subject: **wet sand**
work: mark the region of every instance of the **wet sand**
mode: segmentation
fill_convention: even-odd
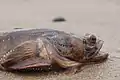
[[[119,34],[120,34],[119,30],[120,24],[120,1],[118,0],[0,0],[0,31],[12,31],[14,27],[15,29],[16,27],[21,28],[49,28],[61,30],[68,32],[74,33],[79,36],[83,35],[86,33],[92,33],[96,35],[101,39],[104,40],[104,45],[102,49],[102,51],[108,52],[110,55],[108,60],[104,63],[93,65],[89,65],[85,66],[81,72],[71,76],[65,75],[61,73],[57,73],[57,74],[51,72],[47,74],[36,73],[22,74],[16,74],[8,72],[4,72],[0,71],[0,80],[119,80],[120,78],[120,63],[119,65],[120,59],[120,38]],[[53,18],[57,17],[60,16],[64,17],[67,21],[65,22],[57,23],[53,23],[52,20]]]

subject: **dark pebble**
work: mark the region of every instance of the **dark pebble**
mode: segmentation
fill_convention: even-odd
[[[22,28],[13,28],[16,29],[24,29]]]
[[[62,17],[58,17],[54,19],[53,18],[53,22],[62,22],[67,21]]]

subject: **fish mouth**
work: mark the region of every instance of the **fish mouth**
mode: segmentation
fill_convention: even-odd
[[[98,55],[101,53],[99,53],[101,48],[102,48],[104,41],[100,40],[97,40],[96,45],[93,47],[89,49],[91,50],[85,50],[85,58],[88,59],[93,58]],[[90,45],[90,47],[91,47],[91,46]]]

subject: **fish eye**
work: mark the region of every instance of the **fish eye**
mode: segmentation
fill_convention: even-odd
[[[92,42],[96,42],[96,36],[92,35],[91,34],[90,39]]]

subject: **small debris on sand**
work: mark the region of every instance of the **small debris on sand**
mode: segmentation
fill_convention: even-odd
[[[22,28],[13,28],[16,29],[24,29]]]
[[[62,22],[66,21],[65,18],[61,17],[57,17],[53,19],[53,22]]]

